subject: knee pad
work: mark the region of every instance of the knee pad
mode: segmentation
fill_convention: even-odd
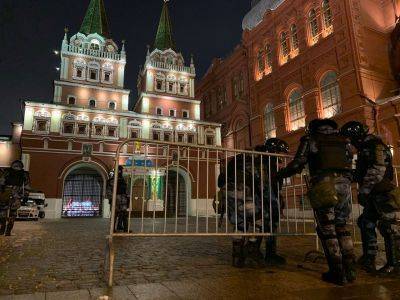
[[[336,231],[338,238],[345,237],[351,237],[351,231],[349,226],[345,225],[340,225],[342,226],[336,226]]]

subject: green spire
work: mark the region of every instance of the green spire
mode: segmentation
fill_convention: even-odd
[[[154,45],[154,49],[165,50],[170,48],[174,50],[175,50],[176,46],[173,37],[171,21],[170,19],[168,7],[168,1],[170,0],[164,0],[164,2],[160,20]]]
[[[93,33],[97,33],[109,39],[110,33],[106,13],[104,4],[103,0],[90,0],[90,3],[82,24],[80,30],[81,33],[88,35]]]

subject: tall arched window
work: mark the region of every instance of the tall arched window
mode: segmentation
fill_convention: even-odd
[[[86,78],[90,81],[99,81],[99,73],[100,67],[99,63],[92,61],[94,62],[89,62],[88,67],[88,78]]]
[[[68,96],[68,105],[75,105],[76,104],[76,100],[75,96]]]
[[[315,40],[318,36],[319,32],[319,29],[318,22],[315,9],[311,9],[311,10],[309,13],[309,24],[310,28],[311,38]]]
[[[86,75],[86,62],[82,59],[78,58],[80,59],[75,59],[74,63],[73,78],[76,79],[80,80],[84,80]]]
[[[297,30],[297,26],[294,24],[292,24],[290,28],[291,38],[291,44],[292,50],[298,50],[299,46],[298,35]]]
[[[89,102],[89,108],[95,108],[96,106],[96,100],[92,99],[90,99]]]
[[[276,137],[276,126],[273,108],[273,105],[270,103],[266,105],[264,116],[265,134],[266,138],[272,138]]]
[[[280,36],[281,52],[282,57],[287,57],[289,54],[288,38],[287,38],[288,36],[286,32],[282,32]]]
[[[301,92],[297,89],[292,92],[289,96],[289,103],[290,125],[290,129],[292,130],[296,130],[305,126],[305,113],[303,101]]]
[[[266,64],[269,69],[273,68],[272,67],[272,52],[270,44],[267,44],[266,47]]]
[[[263,56],[263,54],[262,50],[259,50],[257,57],[258,67],[259,74],[260,73],[264,72],[265,68],[265,64]]]
[[[332,21],[332,11],[330,5],[330,1],[328,0],[323,0],[322,4],[323,18],[324,23],[324,27],[327,28],[331,27],[333,22]]]
[[[115,110],[116,108],[116,102],[114,101],[110,101],[108,105],[109,109],[111,110]]]
[[[321,80],[320,87],[321,85],[321,93],[322,105],[325,118],[329,118],[337,114],[341,111],[341,100],[340,89],[336,72],[332,71],[326,73]]]

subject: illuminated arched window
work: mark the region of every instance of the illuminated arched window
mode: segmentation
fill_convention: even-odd
[[[301,92],[297,89],[292,92],[289,96],[289,105],[290,125],[290,129],[292,130],[296,130],[305,126],[305,114],[304,105]]]
[[[326,73],[322,79],[320,84],[321,88],[321,93],[322,105],[325,118],[329,118],[337,114],[341,111],[341,100],[340,89],[338,81],[336,72],[332,71]]]
[[[331,27],[333,23],[332,18],[332,12],[329,0],[323,0],[322,4],[323,18],[324,23],[324,27],[327,28]]]
[[[115,110],[116,108],[116,102],[114,101],[110,101],[108,104],[108,108],[111,110]]]
[[[266,105],[264,116],[264,120],[265,134],[266,138],[272,138],[276,137],[276,126],[274,113],[273,109],[273,105],[270,103]]]
[[[286,32],[282,32],[280,36],[281,51],[281,55],[284,57],[287,57],[289,55],[289,51],[288,38],[287,38],[288,36]]]
[[[297,26],[294,24],[292,24],[290,29],[291,39],[291,44],[292,50],[297,50],[299,47],[298,35],[297,30]]]
[[[263,56],[263,54],[262,50],[259,50],[257,57],[258,67],[259,74],[260,73],[264,72],[265,68],[265,64]]]
[[[273,68],[272,67],[272,52],[270,44],[267,44],[266,47],[266,64],[269,69]]]
[[[309,13],[309,23],[311,36],[313,39],[317,38],[319,33],[318,22],[315,9],[311,9],[311,10]]]
[[[89,108],[96,108],[96,100],[94,99],[90,99],[89,102]]]

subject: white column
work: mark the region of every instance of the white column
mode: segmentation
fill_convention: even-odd
[[[69,63],[70,59],[67,57],[62,56],[61,61],[61,67],[60,74],[60,78],[66,80],[68,79],[69,71]]]
[[[126,111],[129,110],[129,94],[125,94],[127,95],[123,95],[122,98],[122,110]]]
[[[154,76],[152,72],[151,71],[147,71],[146,74],[146,91],[149,92],[153,92],[154,90]]]
[[[120,119],[119,130],[120,131],[119,134],[120,138],[125,139],[128,137],[128,127],[127,129],[128,122],[127,118],[122,118]]]
[[[125,68],[125,64],[118,66],[118,86],[120,87],[124,87],[124,80]]]
[[[34,111],[32,107],[27,107],[25,108],[24,121],[24,125],[23,130],[31,131],[33,128]]]
[[[195,107],[195,117],[194,115],[195,120],[200,120],[201,118],[201,108],[200,104],[196,104]]]
[[[202,126],[198,126],[198,144],[204,144],[204,127]]]
[[[29,171],[30,169],[30,154],[22,153],[21,156],[21,161],[22,161],[24,165],[24,169],[25,171]]]
[[[222,142],[221,135],[221,128],[219,127],[218,126],[215,130],[215,136],[216,142],[216,146],[221,146]]]
[[[54,110],[56,111],[52,111],[51,118],[50,128],[50,132],[54,133],[58,133],[60,132],[61,118],[61,112],[58,110]]]
[[[56,103],[60,103],[61,101],[62,91],[62,87],[57,85],[55,85],[54,90],[54,102]]]
[[[190,84],[190,97],[193,97],[191,98],[195,97],[194,81],[194,80],[192,77],[189,82]]]
[[[142,125],[142,138],[145,139],[149,139],[150,137],[150,121],[148,120],[143,120]]]

